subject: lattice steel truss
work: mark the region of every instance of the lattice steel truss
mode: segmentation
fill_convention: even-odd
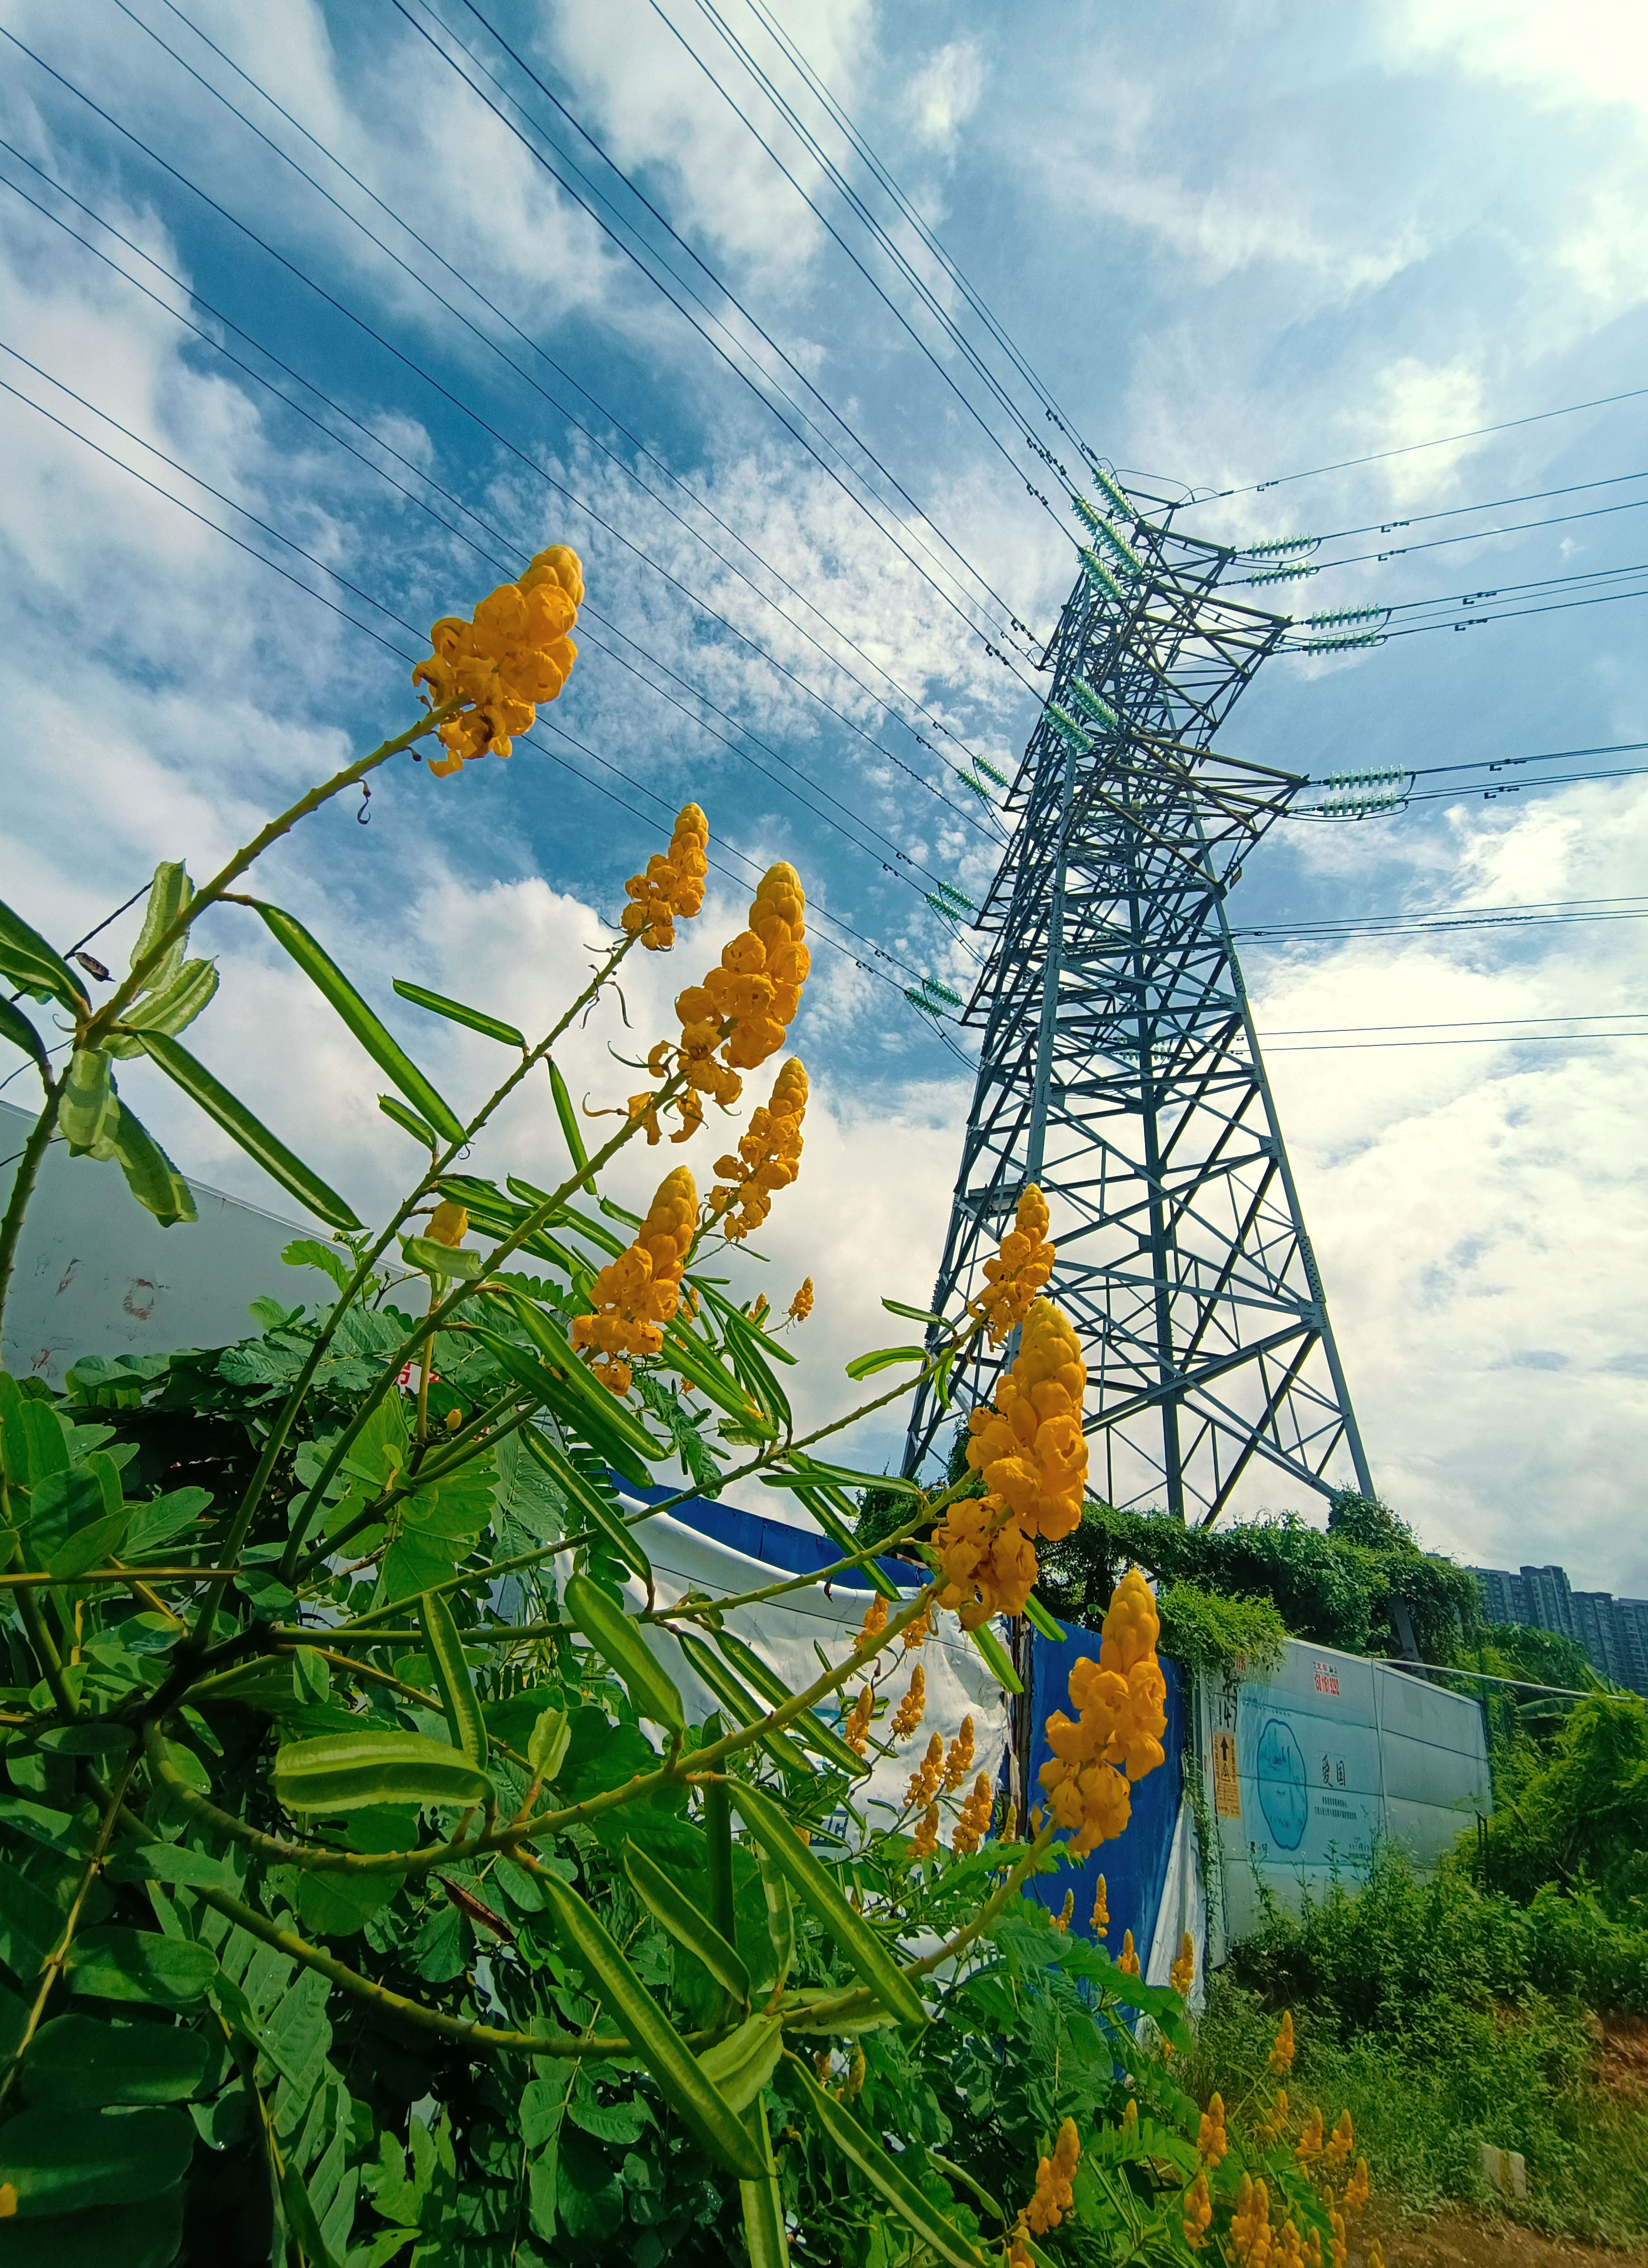
[[[1089,1367],[1086,1427],[1098,1437],[1092,1486],[1115,1505],[1160,1505],[1189,1520],[1216,1520],[1254,1459],[1322,1494],[1339,1484],[1372,1489],[1247,1000],[1224,903],[1245,857],[1303,784],[1294,775],[1216,751],[1214,735],[1287,625],[1217,593],[1228,552],[1172,532],[1170,506],[1117,530],[1139,571],[1114,573],[1091,552],[1049,648],[1053,690],[1007,800],[1016,832],[977,926],[990,941],[987,963],[961,1022],[982,1034],[982,1052],[933,1307],[973,1293],[1026,1181],[1046,1192],[1059,1257],[1051,1292],[1077,1325]],[[905,1470],[916,1471],[950,1421],[929,1392],[913,1413]],[[951,1386],[961,1407],[989,1395],[1000,1357],[983,1345]]]

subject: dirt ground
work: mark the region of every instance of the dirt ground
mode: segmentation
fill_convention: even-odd
[[[1459,2212],[1447,2212],[1422,2223],[1412,2223],[1381,2237],[1386,2268],[1629,2268],[1648,2264],[1648,2251],[1606,2251],[1575,2242],[1545,2237],[1514,2224]],[[1357,2249],[1352,2247],[1351,2262],[1357,2263]]]

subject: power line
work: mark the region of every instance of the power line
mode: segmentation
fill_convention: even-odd
[[[712,505],[625,427],[614,413],[539,344],[500,307],[379,196],[246,71],[211,40],[171,0],[161,3],[240,79],[283,119],[415,243],[468,292],[548,368],[583,394],[647,462],[654,466],[662,476],[688,497],[752,557],[802,606],[816,617],[837,639],[894,689],[896,693],[931,726],[953,740],[957,737],[916,696],[912,695],[876,662],[858,643],[819,608],[718,513]],[[553,405],[563,416],[646,496],[742,582],[761,603],[776,613],[788,629],[798,630],[830,666],[842,674],[898,724],[911,731],[909,721],[851,670],[806,628],[784,611],[749,574],[710,542],[704,534],[641,479],[636,469],[572,410],[535,380],[492,339],[440,294],[414,269],[316,180],[188,63],[121,0],[114,4],[141,30],[278,157],[289,166],[353,226],[358,230],[420,288],[427,292],[511,370]],[[974,815],[950,801],[937,788],[895,754],[869,736],[826,701],[824,706],[928,792],[936,795],[956,814],[976,825]],[[763,647],[752,645],[769,663],[815,699],[824,698]],[[725,622],[725,619],[702,600],[695,599],[712,618]]]
[[[1284,485],[1345,469],[1354,468],[1470,439],[1487,437],[1521,427],[1648,395],[1644,387],[1420,442],[1372,453],[1240,486],[1209,490],[1206,495],[1188,497],[1187,504],[1198,504],[1240,495],[1259,493]]]
[[[985,635],[958,600],[913,557],[886,522],[842,480],[841,475],[783,415],[745,369],[669,291],[657,273],[614,231],[573,188],[559,170],[482,92],[460,67],[452,55],[429,33],[401,0],[389,2],[526,151],[550,175],[656,287],[661,290],[716,353],[752,392],[766,409],[875,526],[976,637]],[[1007,602],[993,591],[988,581],[908,492],[813,383],[686,240],[682,239],[656,207],[618,166],[531,66],[475,6],[472,0],[464,0],[464,4],[522,73],[555,108],[602,160],[723,296],[772,353],[820,405],[924,525],[929,526],[997,608],[1015,623],[1018,620]],[[429,14],[457,49],[548,141],[544,129],[439,16],[426,0],[418,0],[425,13]],[[729,340],[731,335],[688,283],[670,270],[670,279],[703,310],[708,320]],[[764,371],[760,374],[766,384],[777,387],[780,396],[823,442],[825,437],[807,413]],[[586,177],[551,140],[550,144],[603,205],[607,204]],[[912,539],[930,557],[933,556],[919,534],[911,530]],[[741,348],[752,363],[755,359]]]
[[[288,547],[314,567],[415,637],[420,635],[417,625],[402,616],[303,546],[266,520],[195,474],[188,467],[118,421],[61,380],[0,339],[0,352],[5,353],[127,438],[194,483],[226,507],[239,513],[273,540]],[[692,712],[661,688],[658,687],[622,655],[600,639],[590,637],[585,630],[586,642],[605,652],[622,666],[629,670],[653,691],[734,754],[751,762],[754,769],[780,786],[786,785],[742,748],[738,747]],[[871,857],[877,858],[884,872],[906,880],[911,888],[916,888],[916,884],[909,878],[896,876],[895,870],[887,865],[869,845],[861,843],[828,814],[806,799],[796,788],[787,788],[812,815],[831,827],[852,847]],[[592,616],[609,629],[614,627],[586,604],[580,613],[580,621]],[[673,673],[643,648],[636,646],[636,650],[667,674],[673,676]],[[884,836],[881,839],[905,864],[914,864]],[[838,809],[847,811],[849,807],[839,803],[838,799],[820,790]],[[766,750],[768,745],[754,735],[747,735]],[[938,887],[938,878],[929,873],[928,878]],[[717,713],[725,716],[725,712],[717,710]],[[676,677],[677,683],[684,681]],[[633,645],[634,641],[625,640]]]
[[[38,403],[1,378],[0,390],[11,394],[63,432],[78,441],[94,453],[188,515],[203,526],[218,534],[250,558],[254,559],[308,597],[356,628],[403,662],[412,662],[419,657],[412,651],[401,648],[368,623],[363,622],[356,616],[261,551],[143,475]],[[868,951],[920,981],[920,973],[909,964],[901,961],[828,908],[814,901],[812,909],[815,917],[828,921]],[[589,786],[627,810],[644,825],[648,824],[643,815],[628,804],[596,782],[589,780],[572,765],[529,733],[522,736]],[[598,761],[616,777],[666,810],[672,808],[667,800],[633,778],[605,757],[598,757]],[[714,836],[723,848],[742,861],[751,873],[755,872],[759,863],[723,837]],[[748,887],[747,880],[734,873],[719,861],[710,860],[716,870],[741,888]],[[820,941],[857,961],[857,956],[850,946],[844,946],[836,939],[819,932]],[[276,536],[276,540],[288,542],[293,549],[307,559],[313,556],[261,522],[254,522]],[[362,593],[368,604],[398,622],[387,608]],[[586,745],[573,740],[573,736],[557,725],[562,736],[581,748]],[[882,980],[902,992],[894,978],[885,976]],[[335,572],[316,560],[325,573]],[[880,971],[866,970],[869,974],[880,975]],[[243,511],[243,507],[231,504],[232,509]],[[185,477],[194,479],[194,475],[186,474]],[[346,584],[344,587],[356,588]],[[596,752],[586,750],[592,755]]]
[[[1533,501],[1543,501],[1648,478],[1648,471],[1617,475],[1484,501],[1472,504],[1444,508],[1378,523],[1368,523],[1328,533],[1314,541],[1327,542],[1365,534],[1396,532],[1407,527]]]
[[[762,69],[723,19],[710,0],[695,0],[699,9],[824,169],[839,193],[894,260],[965,357],[1025,436],[1029,429],[1020,412],[928,289],[901,259],[886,233]],[[754,122],[655,0],[648,0],[655,14],[706,77],[892,314],[1016,476],[1023,475],[1002,441],[960,387],[762,134]],[[1063,532],[1064,521],[1039,490],[1030,490]]]
[[[1098,461],[1070,423],[1053,394],[887,168],[796,42],[763,0],[748,0],[751,8],[847,137],[850,144],[880,183],[902,217],[953,281],[960,291],[1042,403],[1045,417],[1070,438],[1091,464]]]
[[[1310,1052],[1491,1045],[1499,1047],[1539,1044],[1561,1044],[1587,1047],[1603,1046],[1620,1039],[1648,1038],[1648,1026],[1638,1030],[1600,1035],[1526,1034],[1450,1039],[1369,1040],[1313,1042],[1265,1049],[1266,1055],[1284,1055],[1298,1052]]]
[[[1630,511],[1648,508],[1648,498],[1641,498],[1516,524],[1460,533],[1374,552],[1311,562],[1313,574],[1359,563],[1379,563],[1441,548],[1583,521]],[[1238,578],[1225,587],[1242,587],[1262,578],[1257,577]]]
[[[612,522],[573,490],[546,470],[530,453],[518,446],[499,429],[484,417],[460,396],[445,385],[413,357],[396,346],[356,311],[323,287],[298,263],[290,260],[195,184],[152,150],[80,90],[47,64],[41,63],[41,68],[45,69],[70,92],[74,93],[97,114],[130,142],[154,163],[161,167],[182,186],[188,189],[210,209],[258,247],[268,257],[271,258],[349,321],[353,324],[376,344],[409,372],[418,378],[504,449],[530,474],[577,509],[584,512],[594,525],[602,528],[638,559],[710,619],[721,624],[740,644],[814,699],[849,730],[863,740],[880,755],[894,762],[916,780],[959,818],[975,828],[979,825],[976,817],[963,807],[954,804],[931,783],[922,779],[920,775],[906,765],[871,735],[864,733],[862,727],[839,710],[821,694],[809,686],[784,664],[779,661],[724,615],[696,594],[667,568],[653,558],[644,547],[635,542]],[[282,156],[323,196],[348,218],[354,220],[353,217],[324,190],[291,159],[276,149],[276,154]],[[224,97],[218,94],[217,99],[248,127],[249,130],[259,135],[259,138],[268,144],[268,137],[263,136]],[[424,283],[424,288],[461,321],[467,321],[429,284]],[[361,223],[356,221],[355,225],[393,259],[397,257]],[[200,84],[206,84],[186,64],[180,64]],[[151,31],[149,35],[165,48],[166,43]],[[24,52],[31,55],[31,58],[38,63],[40,59],[33,56],[31,50],[24,48]],[[512,362],[510,366],[517,370],[519,375],[525,376]],[[416,271],[406,269],[407,274],[416,276]],[[11,39],[14,36],[5,32],[4,36]],[[13,43],[21,47],[22,43],[14,40]],[[404,269],[407,263],[398,262]],[[116,0],[116,5],[121,5],[121,0]],[[477,332],[476,335],[484,338],[484,335]],[[166,49],[169,55],[174,52],[169,48]],[[275,149],[276,145],[269,144],[269,148]],[[536,384],[528,378],[527,383]],[[468,325],[468,328],[475,329],[474,325]],[[208,89],[216,94],[217,90]],[[459,509],[468,510],[460,504]],[[421,284],[424,279],[416,278]],[[147,32],[149,27],[140,26]],[[4,26],[0,26],[0,32],[4,32]],[[173,57],[181,63],[181,59]],[[545,397],[553,400],[552,395]]]
[[[1264,1035],[1267,1039],[1280,1037],[1328,1036],[1400,1032],[1461,1031],[1476,1032],[1485,1027],[1571,1023],[1615,1022],[1627,1017],[1638,1018],[1648,1016],[1648,1009],[1610,1012],[1584,1012],[1564,1015],[1479,1018],[1326,1027],[1275,1027]],[[1592,1036],[1608,1037],[1613,1035],[1601,1034]]]
[[[1324,942],[1355,942],[1358,938],[1440,932],[1463,928],[1562,924],[1570,923],[1648,917],[1648,895],[1383,912],[1312,921],[1257,924],[1232,929],[1233,938],[1260,942],[1299,939]]]

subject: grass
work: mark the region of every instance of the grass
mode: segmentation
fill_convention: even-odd
[[[1648,2102],[1620,2097],[1595,2083],[1593,2030],[1576,1984],[1571,1943],[1590,1943],[1602,1927],[1602,1973],[1648,1988],[1641,1931],[1622,1932],[1598,1913],[1539,1917],[1501,1896],[1482,1894],[1459,1870],[1422,1883],[1398,1852],[1383,1852],[1362,1891],[1336,1890],[1294,1919],[1273,1908],[1262,1933],[1233,1951],[1229,1967],[1214,1979],[1186,2077],[1202,2101],[1218,2085],[1230,2105],[1262,2074],[1281,2008],[1292,2008],[1299,2049],[1289,2092],[1297,2113],[1318,2102],[1329,2124],[1348,2108],[1378,2192],[1414,2213],[1453,2202],[1505,2209],[1543,2232],[1626,2249],[1648,2238]],[[1477,2150],[1483,2142],[1521,2152],[1527,2160],[1529,2197],[1510,2209],[1482,2183]]]

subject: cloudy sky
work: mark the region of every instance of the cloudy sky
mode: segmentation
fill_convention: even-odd
[[[1231,917],[1255,931],[1453,909],[1562,909],[1562,920],[1250,941],[1248,980],[1377,1483],[1433,1544],[1483,1562],[1564,1561],[1578,1583],[1648,1593],[1640,1498],[1648,1383],[1640,1133],[1648,1093],[1637,895],[1648,831],[1642,599],[1648,510],[1648,32],[1625,5],[1432,0],[1368,7],[879,7],[865,0],[372,0],[350,7],[223,0],[0,0],[0,528],[9,750],[0,837],[4,896],[67,945],[178,855],[200,876],[305,784],[411,718],[408,670],[432,617],[474,600],[545,541],[575,544],[590,584],[576,678],[528,746],[441,783],[405,762],[378,777],[367,827],[335,806],[269,859],[261,887],[328,943],[452,1094],[483,1094],[497,1058],[392,1002],[401,974],[541,1027],[578,980],[635,868],[689,795],[710,814],[716,867],[703,922],[626,984],[631,1032],[648,1044],[771,858],[793,858],[816,909],[815,973],[794,1038],[814,1078],[803,1182],[776,1211],[762,1286],[817,1281],[808,1405],[825,1408],[846,1353],[887,1336],[876,1298],[929,1295],[970,1086],[965,1045],[910,1012],[902,988],[927,973],[965,992],[974,954],[924,903],[938,879],[982,896],[999,843],[946,760],[966,748],[1009,770],[1035,715],[1025,678],[991,654],[1050,628],[1072,578],[1074,528],[997,387],[1058,453],[1077,435],[1143,485],[1191,497],[1181,525],[1231,541],[1322,534],[1311,607],[1393,606],[1398,637],[1352,659],[1272,662],[1232,722],[1230,745],[1302,772],[1424,767],[1426,799],[1377,824],[1283,826],[1249,864]],[[379,1078],[241,913],[210,921],[225,982],[193,1036],[202,1056],[364,1208],[412,1165],[374,1108]],[[278,1195],[139,1065],[125,1089],[188,1172],[267,1204]],[[562,1153],[544,1094],[513,1116],[489,1158],[538,1179]],[[595,1103],[627,1092],[618,1018],[581,1035],[568,1071]],[[890,177],[994,318],[993,336],[885,188]],[[1489,763],[1568,749],[1589,754],[1490,784]]]

